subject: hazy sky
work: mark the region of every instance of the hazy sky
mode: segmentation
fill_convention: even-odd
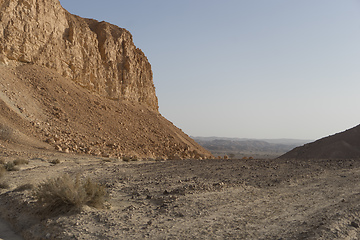
[[[60,0],[61,4],[70,12],[83,17],[107,21],[129,30],[134,38],[135,45],[143,50],[151,63],[161,113],[168,119],[188,134],[194,136],[210,136],[260,138],[285,138],[316,139],[336,133],[360,124],[360,0],[221,0],[130,0],[126,1],[116,0]]]

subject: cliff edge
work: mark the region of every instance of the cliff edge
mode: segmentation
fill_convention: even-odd
[[[0,0],[0,52],[9,59],[27,63],[32,63],[54,69],[63,76],[92,91],[111,99],[120,99],[144,103],[154,110],[158,110],[158,103],[153,82],[151,66],[143,52],[134,45],[132,35],[126,30],[106,22],[100,22],[90,19],[85,19],[71,14],[64,9],[58,0]]]
[[[143,52],[134,45],[131,34],[126,30],[105,22],[82,18],[68,13],[60,4],[59,0],[0,0],[0,150],[3,154],[12,146],[29,147],[43,149],[54,149],[68,153],[83,153],[106,157],[131,157],[170,159],[195,158],[199,159],[212,157],[211,153],[201,147],[192,139],[158,113],[158,103],[152,77],[151,66]]]

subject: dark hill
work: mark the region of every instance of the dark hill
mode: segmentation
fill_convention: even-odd
[[[355,127],[347,130],[318,140],[300,147],[298,147],[283,155],[279,158],[294,159],[347,159],[351,158],[353,159],[360,158],[360,125]]]

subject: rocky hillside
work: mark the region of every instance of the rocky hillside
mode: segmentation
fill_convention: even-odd
[[[360,159],[360,125],[355,127],[334,135],[326,137],[316,141],[294,149],[291,151],[281,156],[280,158],[295,159]]]
[[[54,69],[63,76],[90,90],[111,99],[118,99],[129,100],[147,104],[152,109],[157,110],[158,104],[152,77],[151,67],[144,53],[134,45],[131,34],[126,30],[105,22],[99,22],[95,20],[81,18],[68,13],[60,4],[59,0],[23,0],[19,1],[7,0],[0,0],[0,52],[9,59],[27,63],[32,63]]]
[[[171,123],[159,114],[150,64],[142,51],[134,46],[131,34],[126,30],[107,23],[78,17],[70,14],[62,8],[58,0],[25,0],[19,1],[1,0],[0,6],[0,147],[7,149],[11,146],[28,146],[47,149],[55,149],[59,151],[117,157],[128,156],[175,159],[186,158],[204,158],[211,157],[211,153],[204,149]]]

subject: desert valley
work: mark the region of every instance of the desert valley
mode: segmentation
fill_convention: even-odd
[[[190,137],[159,113],[151,66],[143,51],[135,46],[130,32],[109,23],[78,17],[67,12],[57,0],[1,0],[0,5],[0,191],[0,239],[206,239],[360,239],[360,125],[346,131],[314,141],[234,139]]]

